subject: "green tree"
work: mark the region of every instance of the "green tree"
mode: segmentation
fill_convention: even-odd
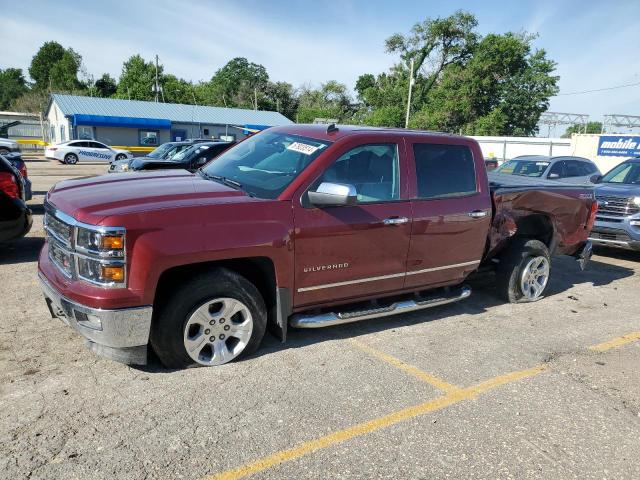
[[[21,69],[12,68],[8,68],[4,70],[0,69],[0,110],[7,110],[12,102],[24,94],[28,91],[23,73]]]
[[[577,133],[598,134],[602,133],[602,122],[592,121],[587,123],[585,132],[585,126],[580,124],[575,124],[568,127],[565,132],[562,136],[562,138],[571,138],[572,134]]]
[[[200,84],[197,89],[203,103],[210,105],[246,108],[256,108],[256,97],[265,97],[269,79],[268,74],[264,66],[251,62],[241,56],[231,60],[214,74],[210,81]]]
[[[261,103],[259,100],[259,108],[265,110],[270,110],[279,112],[288,118],[294,121],[298,109],[299,101],[295,90],[292,85],[286,82],[268,82]]]
[[[336,81],[332,80],[322,84],[319,89],[315,89],[308,87],[302,87],[299,97],[299,105],[297,115],[297,121],[300,123],[311,123],[316,118],[329,118],[336,119],[342,123],[349,121],[356,112],[346,86]]]
[[[139,54],[135,54],[123,63],[122,72],[118,84],[115,97],[125,99],[150,101],[155,99],[154,87],[156,71],[154,62],[146,62]],[[157,75],[162,76],[163,67],[159,66]]]
[[[35,89],[31,89],[19,97],[13,100],[8,108],[12,111],[34,113],[43,113],[49,101],[49,95],[46,91]]]
[[[110,97],[115,95],[117,91],[117,85],[116,80],[107,73],[105,73],[97,80],[96,80],[93,86],[95,90],[97,96],[105,98]]]
[[[50,89],[53,91],[73,91],[82,88],[82,86],[78,79],[78,71],[80,70],[82,59],[80,55],[71,49],[66,49],[61,58],[52,65],[49,72],[49,77]]]
[[[62,59],[66,51],[64,47],[54,40],[43,44],[32,59],[29,69],[29,73],[31,77],[35,82],[34,87],[38,89],[48,89],[51,69],[56,63]]]
[[[165,101],[169,103],[194,104],[195,100],[195,89],[192,83],[171,74],[167,74],[162,76],[161,82]]]

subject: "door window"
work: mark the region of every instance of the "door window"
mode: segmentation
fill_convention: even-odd
[[[312,186],[310,190],[314,190],[323,182],[350,184],[356,187],[357,203],[374,203],[395,200],[399,200],[399,171],[398,152],[396,144],[370,144],[359,146],[345,153],[334,162]]]
[[[104,149],[109,148],[104,145],[100,143],[96,142],[88,142],[89,147],[92,148],[100,149]]]
[[[477,193],[477,187],[475,167],[472,153],[468,147],[460,145],[414,144],[413,148],[415,160],[418,197],[423,199],[468,196]]]
[[[558,161],[552,165],[547,176],[547,178],[564,178],[564,166],[565,162],[563,161]]]
[[[565,176],[568,177],[577,177],[583,175],[582,170],[580,166],[580,162],[572,160],[570,160],[565,162],[566,166],[565,167]]]

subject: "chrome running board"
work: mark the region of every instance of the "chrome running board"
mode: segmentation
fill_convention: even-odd
[[[291,317],[289,322],[291,327],[298,328],[319,328],[393,315],[444,305],[462,300],[470,296],[472,289],[468,286],[464,285],[437,296],[433,296],[401,301],[392,304],[387,306],[355,311],[337,312],[339,313],[331,312],[315,314],[296,314]]]

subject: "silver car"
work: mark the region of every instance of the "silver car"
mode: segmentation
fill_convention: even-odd
[[[573,156],[535,156],[522,156],[516,157],[502,164],[498,169],[494,170],[495,173],[515,175],[545,180],[557,180],[565,183],[580,184],[594,183],[601,174],[597,166],[590,160],[585,158]]]

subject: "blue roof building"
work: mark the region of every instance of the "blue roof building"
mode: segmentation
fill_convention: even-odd
[[[52,94],[45,116],[48,122],[47,134],[50,142],[55,143],[75,139],[95,139],[111,145],[152,147],[168,141],[177,141],[189,138],[222,138],[238,140],[248,133],[248,129],[260,129],[294,123],[278,112],[154,102],[57,94]]]

